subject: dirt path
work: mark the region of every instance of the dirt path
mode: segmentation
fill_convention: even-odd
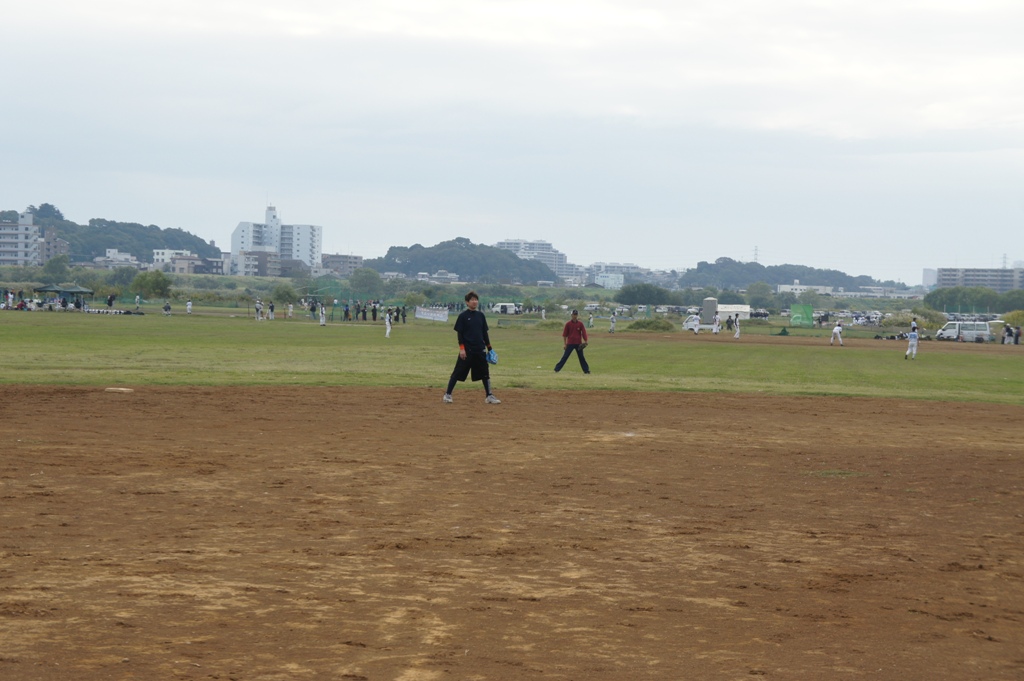
[[[89,388],[0,387],[6,410],[0,431],[0,673],[5,680],[191,679],[554,680],[693,679],[1024,679],[1024,409],[1010,406],[813,398],[771,398],[729,395],[504,391],[501,406],[484,408],[481,391],[459,387],[454,405],[443,406],[436,391],[376,389],[139,389],[127,395]]]

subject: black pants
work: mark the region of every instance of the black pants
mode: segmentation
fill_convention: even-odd
[[[465,381],[467,377],[471,377],[472,381],[483,381],[485,390],[487,394],[491,393],[490,387],[489,366],[486,360],[486,350],[476,351],[466,350],[466,359],[458,358],[448,383],[446,393],[451,394],[457,382]]]
[[[590,373],[589,366],[584,356],[583,347],[579,344],[570,344],[565,346],[565,350],[561,359],[556,365],[554,370],[559,373],[574,350],[576,352],[580,362],[581,367],[584,373]]]

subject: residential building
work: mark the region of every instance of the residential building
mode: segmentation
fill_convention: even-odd
[[[346,277],[352,274],[355,270],[363,267],[364,256],[336,254],[323,254],[322,259],[322,263],[323,267],[333,272],[339,276]]]
[[[595,283],[600,283],[597,279],[598,275],[609,274],[620,274],[625,279],[641,280],[649,274],[649,270],[631,263],[610,263],[598,262],[592,264],[587,270],[590,277]]]
[[[232,234],[232,243],[231,248],[234,274],[245,274],[246,263],[236,262],[240,253],[266,252],[268,248],[277,255],[279,261],[300,260],[309,268],[320,267],[322,262],[322,227],[314,225],[283,225],[275,206],[267,206],[264,223],[240,222]]]
[[[182,255],[178,255],[171,257],[170,261],[163,266],[164,271],[180,274],[196,274],[219,275],[224,274],[224,261],[220,258],[206,258],[189,253]]]
[[[140,269],[142,264],[131,253],[122,253],[117,249],[105,249],[105,255],[93,258],[93,267],[97,269],[115,269],[119,267],[130,267]]]
[[[62,255],[70,256],[70,246],[69,242],[57,236],[57,231],[51,227],[44,230],[44,235],[42,241],[41,264],[44,264],[53,258]]]
[[[1001,294],[1012,290],[1024,288],[1024,268],[937,268],[936,288],[957,287],[986,287],[994,290]]]
[[[172,259],[191,256],[195,258],[195,254],[186,250],[164,249],[153,249],[153,263],[156,269],[164,270],[166,265],[170,264]]]
[[[544,240],[529,241],[521,239],[508,239],[494,244],[495,248],[511,251],[519,258],[525,260],[534,260],[544,263],[561,279],[579,279],[585,276],[585,269],[579,266],[568,262],[566,255],[553,248],[552,244]]]
[[[593,275],[594,283],[599,285],[608,290],[619,290],[623,288],[624,284],[624,275],[621,273],[607,272],[603,272]]]
[[[799,295],[807,291],[813,291],[819,294],[826,295],[832,295],[835,291],[834,287],[828,286],[802,285],[798,280],[794,280],[794,285],[777,285],[777,293],[790,293]],[[840,293],[843,290],[839,289]]]
[[[246,276],[266,276],[273,277],[280,276],[281,269],[280,264],[280,258],[275,250],[268,248],[264,250],[256,250],[242,251],[232,256],[232,265],[235,274]]]
[[[34,214],[27,211],[19,214],[18,221],[8,220],[0,221],[0,266],[32,266],[41,264],[39,227],[34,224]]]

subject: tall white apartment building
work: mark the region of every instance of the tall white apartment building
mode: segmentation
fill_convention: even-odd
[[[310,267],[320,267],[322,260],[322,227],[315,225],[282,225],[277,209],[273,206],[267,206],[264,223],[240,222],[232,234],[231,249],[233,263],[242,262],[241,254],[251,252],[275,252],[281,261],[290,260],[298,260]],[[245,274],[233,270],[234,274]]]
[[[34,214],[26,211],[19,214],[18,221],[0,221],[0,265],[31,266],[42,264],[40,260],[40,240],[39,227],[34,224]]]
[[[576,265],[567,262],[567,256],[554,248],[551,243],[541,240],[530,241],[519,239],[508,239],[494,244],[495,248],[512,251],[519,258],[525,260],[536,260],[545,264],[559,277],[565,279],[572,279],[583,275],[584,269]]]

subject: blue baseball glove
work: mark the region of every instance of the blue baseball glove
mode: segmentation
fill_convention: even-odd
[[[491,364],[498,364],[498,355],[494,349],[488,349],[486,356],[486,361]]]

